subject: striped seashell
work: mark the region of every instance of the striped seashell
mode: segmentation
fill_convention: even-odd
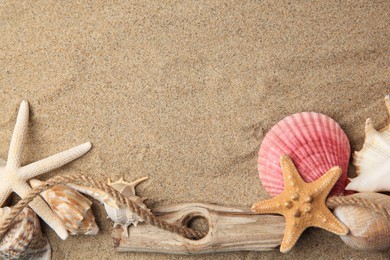
[[[99,232],[99,228],[96,223],[94,215],[91,209],[92,202],[84,196],[75,190],[64,185],[57,185],[40,194],[49,205],[56,215],[72,235],[84,234],[89,235],[95,235]],[[40,186],[41,182],[36,179],[29,180],[32,187]]]
[[[371,192],[390,191],[390,124],[385,128],[380,131],[375,130],[373,126],[370,118],[368,118],[365,125],[365,140],[362,150],[354,152],[354,159],[353,163],[356,169],[357,177],[352,179],[350,183],[347,185],[346,189],[362,192]],[[390,94],[384,98],[390,115]]]
[[[36,259],[47,260],[51,259],[51,247],[46,237],[42,232],[38,217],[32,209],[25,207],[16,218],[14,223],[4,237],[0,242],[0,256],[4,259]],[[8,216],[11,210],[9,207],[0,208],[0,222]]]
[[[344,190],[347,183],[347,171],[350,154],[350,147],[348,139],[346,135],[338,124],[331,118],[322,114],[313,112],[304,112],[291,115],[278,122],[266,135],[260,147],[258,161],[258,167],[259,175],[263,185],[271,196],[275,196],[281,193],[284,188],[284,182],[279,161],[281,156],[288,155],[292,159],[305,182],[311,182],[316,180],[332,167],[336,166],[340,166],[342,170],[342,175],[330,193],[330,195],[339,195],[344,194]]]
[[[358,193],[342,198],[344,200],[352,202],[336,206],[328,205],[334,208],[333,214],[350,229],[350,233],[345,236],[341,236],[341,238],[346,244],[355,249],[364,250],[384,250],[390,248],[390,196],[377,193]],[[329,200],[338,199],[334,197]]]
[[[140,222],[145,221],[140,216],[133,212],[127,207],[124,205],[118,205],[114,199],[107,193],[99,189],[88,187],[72,184],[67,184],[71,187],[79,191],[80,192],[91,196],[104,204],[105,209],[108,216],[114,223],[114,227],[121,226],[127,237],[128,233],[128,227],[133,224],[135,226]],[[116,182],[112,183],[109,179],[108,184],[119,192],[145,209],[149,210],[144,203],[144,199],[136,196],[135,190],[135,186],[148,178],[146,177],[140,179],[130,183],[126,182],[122,178]]]

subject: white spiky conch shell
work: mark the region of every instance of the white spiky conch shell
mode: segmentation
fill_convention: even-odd
[[[42,232],[38,217],[33,210],[26,206],[16,218],[14,224],[13,224],[0,242],[0,255],[5,259],[30,259],[51,260],[51,247],[46,237]],[[9,214],[11,210],[9,207],[0,208],[0,222],[4,220]]]
[[[119,225],[123,226],[127,231],[127,227],[132,224],[136,226],[140,222],[145,221],[141,217],[131,211],[126,207],[121,207],[117,209],[105,203],[105,208],[108,215],[115,223],[114,226]],[[130,183],[127,182],[122,178],[117,181],[112,183],[109,179],[108,184],[118,191],[123,195],[132,200],[145,209],[148,209],[144,203],[144,199],[139,198],[141,197],[136,196],[135,190],[135,186],[147,179],[147,176]]]
[[[49,205],[53,211],[69,232],[73,235],[83,234],[90,235],[95,235],[99,232],[99,228],[96,223],[94,215],[91,208],[92,202],[84,196],[75,190],[65,185],[55,185],[50,189],[46,190],[40,194]],[[32,187],[40,186],[41,182],[36,179],[29,180]]]
[[[350,233],[345,236],[341,236],[341,238],[346,244],[355,249],[362,250],[384,250],[390,247],[390,196],[377,193],[356,193],[347,197],[361,198],[378,205],[372,208],[357,204],[351,205],[343,205],[335,207],[333,212],[337,218],[349,228]]]
[[[72,184],[67,184],[71,187],[77,190],[82,193],[86,194],[96,199],[104,204],[105,209],[108,216],[114,223],[114,227],[120,225],[123,229],[126,235],[128,235],[128,227],[133,224],[135,226],[140,222],[145,221],[140,216],[133,212],[127,207],[124,205],[120,205],[107,193],[99,189]],[[143,208],[149,210],[144,203],[144,200],[137,196],[136,197],[135,188],[138,184],[147,179],[147,176],[130,183],[123,180],[123,178],[113,183],[109,180],[107,183],[123,195],[135,202]]]
[[[380,131],[375,130],[373,126],[370,118],[368,118],[365,125],[365,139],[363,147],[361,150],[354,153],[354,159],[353,163],[356,169],[357,177],[352,179],[351,182],[347,185],[346,189],[361,192],[373,192],[390,191],[390,125]],[[390,115],[390,97],[388,94],[384,99]]]

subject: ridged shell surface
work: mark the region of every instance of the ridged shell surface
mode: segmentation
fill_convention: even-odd
[[[368,118],[365,125],[365,140],[362,150],[354,152],[354,159],[353,163],[355,167],[358,177],[351,179],[351,181],[346,188],[348,190],[352,190],[362,192],[371,192],[390,191],[390,125],[379,131],[375,130],[370,119]],[[390,115],[390,97],[388,94],[384,99]]]
[[[340,195],[344,194],[344,190],[347,183],[347,171],[350,154],[350,147],[348,139],[346,135],[338,124],[331,118],[322,114],[313,112],[304,112],[291,115],[283,119],[274,126],[271,129],[266,135],[261,145],[259,152],[258,165],[259,174],[263,185],[271,196],[275,196],[281,193],[285,187],[280,165],[280,157],[287,154],[293,161],[305,182],[311,182],[317,179],[332,167],[337,166],[341,167],[343,173],[329,195]]]
[[[34,211],[27,207],[22,210],[22,211],[16,218],[14,223],[4,237],[0,242],[0,256],[4,259],[34,259],[49,260],[51,257],[51,248],[49,242],[42,232],[38,218]],[[0,222],[8,216],[10,212],[10,207],[5,207],[0,209]]]
[[[144,222],[144,219],[126,207],[121,207],[117,209],[107,204],[104,204],[107,213],[110,219],[114,220],[114,227],[120,225],[124,231],[127,236],[128,234],[128,228],[132,223],[135,227],[139,222]],[[135,202],[139,205],[146,210],[150,210],[146,206],[143,201],[140,197],[136,196],[135,187],[140,183],[146,180],[147,176],[130,183],[123,180],[123,178],[113,183],[109,180],[108,183],[111,186],[123,195]]]
[[[99,228],[95,222],[95,218],[91,209],[92,202],[84,196],[75,190],[64,185],[57,185],[39,194],[45,199],[45,200],[69,232],[73,235],[83,234],[90,235],[95,235],[99,232]],[[41,182],[35,179],[30,181],[31,186],[34,187],[38,186]]]
[[[337,218],[349,228],[350,232],[347,236],[341,236],[341,238],[346,244],[355,249],[364,250],[384,250],[390,247],[390,196],[377,193],[356,193],[347,197],[359,198],[367,200],[367,201],[360,204],[358,202],[354,205],[338,206],[333,211]]]

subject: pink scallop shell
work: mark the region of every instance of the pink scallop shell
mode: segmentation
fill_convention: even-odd
[[[280,156],[285,155],[290,156],[305,182],[311,182],[317,179],[334,166],[340,166],[342,170],[342,174],[330,193],[330,195],[343,195],[347,181],[347,172],[350,155],[350,147],[348,139],[346,135],[338,124],[331,118],[322,114],[311,112],[303,112],[286,117],[276,124],[266,135],[262,143],[259,151],[258,166],[259,175],[263,185],[271,196],[275,196],[281,193],[285,187],[280,165]]]

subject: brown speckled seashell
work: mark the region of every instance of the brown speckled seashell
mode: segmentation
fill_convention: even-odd
[[[16,218],[14,223],[4,237],[0,242],[0,256],[6,259],[34,259],[49,260],[51,257],[51,247],[46,237],[42,232],[38,217],[32,209],[25,207],[22,211]],[[11,210],[9,207],[0,208],[0,222],[7,217]]]

